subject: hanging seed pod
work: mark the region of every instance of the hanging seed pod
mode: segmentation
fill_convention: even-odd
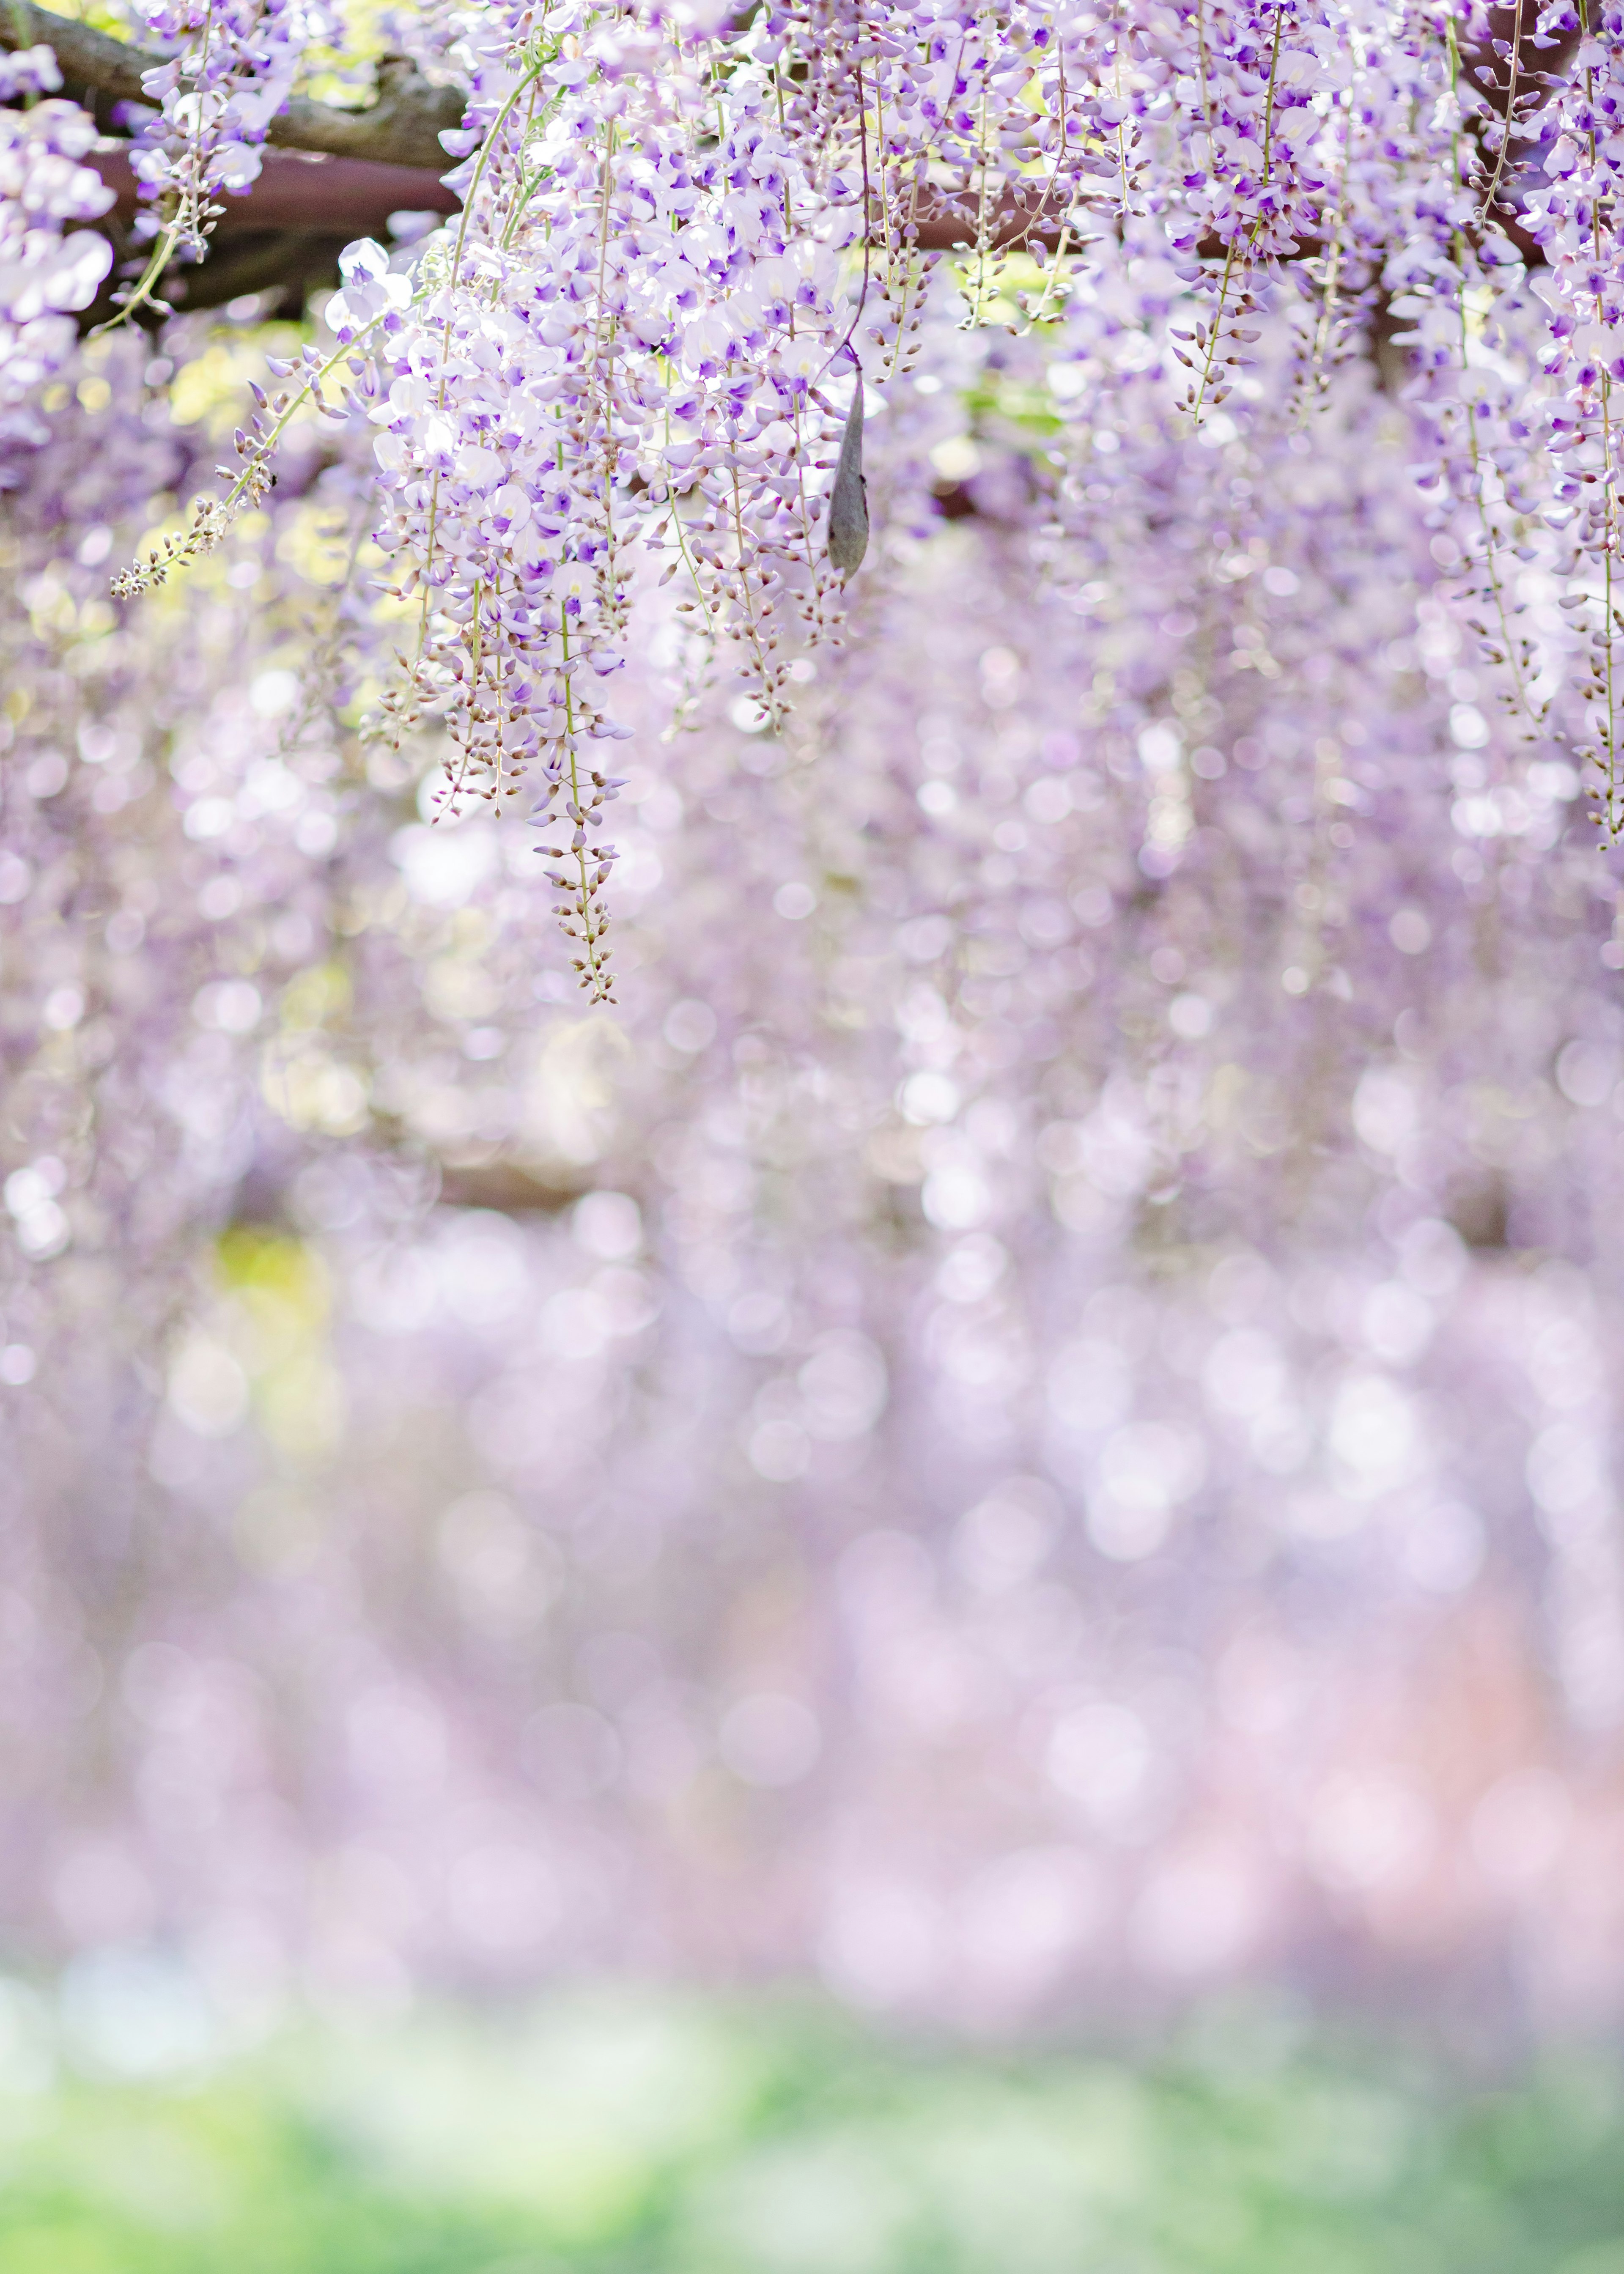
[[[863,381],[859,373],[842,437],[830,502],[827,531],[827,554],[832,565],[847,577],[860,567],[866,552],[869,530],[862,464]]]

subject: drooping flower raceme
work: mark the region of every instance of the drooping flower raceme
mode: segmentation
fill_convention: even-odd
[[[76,104],[48,98],[25,109],[0,109],[0,448],[42,441],[47,433],[31,404],[41,382],[68,361],[77,339],[72,312],[88,306],[111,264],[111,247],[104,237],[88,229],[64,235],[63,223],[92,222],[109,208],[113,196],[93,169],[82,163],[95,137],[94,123]],[[40,49],[0,59],[0,92],[11,100],[49,94],[62,82],[51,51]]]
[[[137,236],[157,240],[147,271],[124,304],[132,312],[156,289],[163,269],[177,253],[199,259],[220,208],[220,194],[246,192],[260,173],[260,152],[269,124],[288,97],[307,46],[335,34],[337,19],[319,0],[143,0],[141,13],[147,34],[177,49],[169,62],[143,75],[143,92],[157,107],[159,115],[138,142],[132,162],[147,204],[137,222]]]
[[[950,359],[955,326],[1034,340],[1040,368],[1065,365],[1067,306],[1136,297],[1189,454],[1285,419],[1308,436],[1337,364],[1368,349],[1415,407],[1418,492],[1454,569],[1447,593],[1529,757],[1565,748],[1599,768],[1601,823],[1613,826],[1613,428],[1607,350],[1614,222],[1609,141],[1615,31],[1552,5],[1509,46],[1485,9],[1377,11],[1360,0],[1113,10],[1020,6],[1004,13],[801,0],[724,25],[564,3],[471,13],[448,58],[469,91],[464,125],[446,138],[464,210],[405,264],[355,250],[332,318],[342,354],[314,359],[252,431],[248,463],[199,541],[265,489],[264,456],[312,381],[372,425],[404,669],[380,719],[391,735],[432,716],[448,731],[447,801],[530,795],[583,981],[595,996],[608,990],[603,891],[616,856],[602,832],[618,680],[636,642],[644,562],[678,584],[695,687],[718,669],[780,730],[816,647],[839,636],[847,575],[829,555],[829,489],[856,388],[865,388],[868,428],[926,363]],[[204,192],[242,178],[311,21],[291,11],[160,26],[194,43],[169,70],[162,155],[141,162],[178,198],[181,166]],[[1243,546],[1265,504],[1254,489],[1225,536]],[[957,243],[953,294],[937,289],[942,251]]]

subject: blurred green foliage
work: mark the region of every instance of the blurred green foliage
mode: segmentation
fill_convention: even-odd
[[[1597,2055],[1556,2059],[1492,2090],[1459,2085],[1412,2054],[1338,2056],[1256,2018],[1207,2022],[1177,2054],[1145,2062],[1062,2052],[1008,2056],[879,2040],[820,2014],[779,2004],[748,2007],[630,1992],[568,1998],[511,2018],[442,2012],[387,2026],[312,2026],[161,2079],[97,2074],[94,2049],[0,2064],[0,2264],[7,2274],[1624,2274],[1624,2069]]]

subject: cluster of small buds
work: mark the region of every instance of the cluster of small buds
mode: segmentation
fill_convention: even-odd
[[[1257,328],[1245,320],[1256,315],[1258,302],[1249,290],[1242,290],[1232,297],[1223,294],[1210,320],[1196,320],[1191,328],[1170,328],[1171,349],[1174,359],[1193,373],[1185,389],[1184,406],[1194,419],[1219,408],[1233,391],[1235,373],[1251,365],[1255,358],[1240,350],[1254,346],[1260,336]]]
[[[166,584],[170,576],[218,547],[230,527],[229,518],[217,501],[205,498],[195,502],[190,524],[181,537],[168,536],[111,580],[110,590],[115,599],[133,599]]]
[[[297,386],[281,385],[274,396],[256,382],[248,382],[256,406],[246,426],[236,428],[232,440],[237,464],[214,469],[226,486],[223,495],[196,501],[190,526],[181,538],[168,538],[111,581],[114,598],[128,599],[163,584],[201,555],[215,549],[240,515],[261,504],[279,481],[273,460],[289,425],[297,414],[307,406],[327,418],[347,424],[372,388],[372,368],[361,358],[350,356],[346,339],[336,352],[323,353],[308,342],[297,359],[267,358],[273,378],[284,382],[297,376]],[[378,252],[375,246],[351,247],[345,260]],[[336,388],[340,401],[329,400],[328,388]]]
[[[615,846],[590,833],[601,830],[606,817],[604,809],[617,799],[628,779],[590,770],[583,778],[578,769],[569,780],[549,779],[529,825],[539,830],[557,829],[555,804],[572,830],[568,843],[544,845],[536,848],[542,856],[560,864],[545,871],[549,884],[564,897],[554,905],[565,934],[582,949],[570,961],[592,1002],[613,1002],[613,976],[609,968],[612,951],[605,943],[611,919],[599,899],[620,855]]]

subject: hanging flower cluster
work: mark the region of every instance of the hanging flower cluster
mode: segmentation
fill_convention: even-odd
[[[176,50],[169,61],[142,76],[143,92],[157,108],[157,116],[139,137],[132,162],[146,205],[136,223],[138,237],[156,240],[146,270],[122,303],[131,315],[158,290],[163,271],[177,255],[198,260],[221,213],[220,194],[246,192],[259,177],[267,129],[290,94],[307,47],[334,35],[338,19],[312,0],[142,0],[141,17],[147,34]]]
[[[417,600],[421,628],[397,718],[439,704],[451,730],[446,800],[510,795],[533,769],[534,822],[566,840],[544,850],[583,980],[595,998],[609,992],[601,894],[616,854],[596,835],[615,783],[586,757],[590,743],[624,735],[602,704],[625,659],[633,543],[665,554],[695,623],[736,644],[748,685],[769,718],[780,719],[793,657],[837,621],[838,577],[858,565],[862,545],[823,522],[838,417],[823,381],[846,393],[846,493],[861,503],[861,364],[853,344],[868,282],[851,320],[841,312],[838,255],[862,235],[870,175],[884,186],[883,58],[837,51],[825,25],[823,66],[855,101],[855,147],[842,102],[822,107],[781,70],[782,34],[723,71],[714,45],[556,6],[463,53],[473,94],[461,174],[464,215],[422,259],[410,324],[386,320],[375,407],[381,484],[392,507],[381,539],[401,565],[395,597]],[[342,341],[376,329],[380,277],[329,312]],[[869,336],[899,369],[910,315],[901,305],[887,323],[878,296]],[[891,140],[905,149],[906,114],[892,102]]]
[[[48,433],[31,407],[41,382],[68,362],[77,341],[72,312],[88,306],[112,263],[107,239],[86,229],[64,235],[64,223],[91,222],[109,209],[113,195],[84,160],[94,139],[94,124],[75,103],[47,98],[61,85],[60,71],[49,49],[38,48],[0,58],[0,101],[31,107],[0,109],[0,450],[7,458],[18,443],[39,443]]]
[[[1536,284],[1548,313],[1540,361],[1552,386],[1539,439],[1557,469],[1552,523],[1562,531],[1575,629],[1583,631],[1583,662],[1578,684],[1584,753],[1603,779],[1597,818],[1613,839],[1624,831],[1624,583],[1620,583],[1620,488],[1624,486],[1624,455],[1618,422],[1624,402],[1624,253],[1616,230],[1624,169],[1624,18],[1616,8],[1576,13],[1570,6],[1547,6],[1540,15],[1542,34],[1579,34],[1568,74],[1543,123],[1550,143],[1542,167],[1549,185],[1528,199],[1528,228],[1548,265]]]

